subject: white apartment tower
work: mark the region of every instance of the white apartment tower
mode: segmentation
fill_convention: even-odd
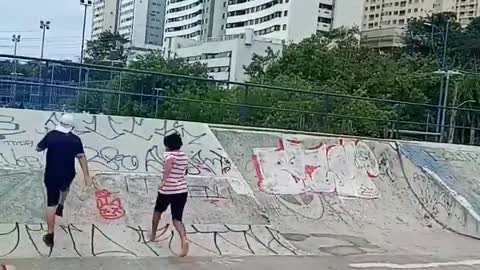
[[[385,47],[396,47],[402,45],[401,36],[410,19],[416,17],[426,17],[435,13],[446,12],[455,12],[458,20],[464,27],[468,25],[473,18],[480,16],[480,11],[479,6],[480,0],[365,0],[362,28],[362,43],[372,47],[380,48]]]
[[[170,38],[179,37],[193,39],[198,41],[225,36],[234,36],[244,35],[248,28],[253,30],[255,35],[266,38],[297,42],[320,31],[329,31],[334,27],[338,27],[347,22],[347,26],[360,25],[363,5],[363,0],[168,0],[167,5],[165,28],[165,42]],[[345,11],[335,10],[337,4]],[[336,15],[342,23],[335,24]]]
[[[130,45],[133,49],[140,48],[145,48],[162,46],[163,42],[166,0],[98,0],[94,2],[92,37],[94,40],[101,32],[105,31],[118,32],[129,40]]]
[[[480,0],[438,0],[438,5],[441,10],[451,11],[456,13],[457,19],[465,28],[475,17],[480,17]]]
[[[332,28],[334,0],[233,0],[229,0],[228,5],[226,25],[225,24],[226,35],[236,35],[245,33],[245,29],[253,29],[255,34],[262,37],[290,41],[297,42],[316,33],[318,31],[328,31]]]
[[[169,0],[167,3],[165,18],[165,40],[176,37],[192,39],[197,41],[204,40],[210,37],[217,37],[223,35],[223,30],[221,27],[225,18],[225,14],[227,6],[227,0]]]
[[[113,32],[117,32],[119,30],[117,29],[118,13],[120,0],[104,1],[106,0],[96,0],[93,2],[92,35],[92,39],[96,39],[100,33],[107,31]]]

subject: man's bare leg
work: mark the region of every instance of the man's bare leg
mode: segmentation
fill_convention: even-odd
[[[65,191],[61,191],[60,194],[60,200],[59,204],[56,209],[56,215],[60,217],[63,217],[63,212],[65,203],[70,190],[68,187]]]
[[[158,228],[159,222],[160,222],[162,213],[160,212],[154,211],[152,219],[152,228],[150,238],[150,242],[155,242],[156,240],[156,233]]]
[[[48,234],[53,234],[55,230],[55,218],[56,208],[58,207],[54,206],[56,207],[47,207],[47,220],[48,230]]]
[[[173,224],[175,228],[179,234],[181,241],[181,251],[179,255],[180,257],[184,257],[188,254],[189,248],[189,244],[187,238],[186,230],[184,225],[183,222],[175,220],[173,220]]]
[[[52,248],[54,244],[54,239],[55,223],[55,219],[57,206],[53,207],[47,207],[47,218],[48,232],[43,238],[44,243],[48,246]]]

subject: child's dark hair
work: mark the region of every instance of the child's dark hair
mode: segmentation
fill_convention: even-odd
[[[177,133],[173,133],[164,137],[164,146],[169,148],[168,149],[171,151],[179,150],[182,146],[183,144],[181,136]]]

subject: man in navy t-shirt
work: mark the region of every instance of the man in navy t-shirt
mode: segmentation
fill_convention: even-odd
[[[87,159],[86,159],[81,139],[76,135],[72,133],[74,126],[73,114],[63,114],[60,120],[60,124],[52,131],[48,132],[42,140],[37,144],[37,151],[42,151],[47,150],[46,159],[46,164],[44,177],[44,181],[47,192],[47,215],[48,233],[42,238],[47,246],[53,247],[54,243],[55,215],[63,216],[63,207],[72,182],[75,177],[75,159],[78,158],[84,177],[86,186],[90,186],[92,183],[89,172]]]

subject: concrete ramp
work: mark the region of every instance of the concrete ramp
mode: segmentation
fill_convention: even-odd
[[[66,206],[66,212],[56,233],[57,243],[53,250],[46,249],[40,240],[46,229],[44,222],[45,194],[42,181],[43,157],[35,152],[35,145],[46,132],[54,128],[58,121],[60,113],[2,109],[0,121],[0,257],[88,257],[92,256],[161,257],[175,256],[178,249],[178,238],[166,214],[159,232],[160,243],[147,242],[152,209],[163,166],[163,137],[170,132],[178,132],[184,137],[184,150],[189,156],[189,202],[184,216],[194,256],[249,255],[323,255],[345,256],[398,254],[403,255],[464,254],[478,251],[478,183],[476,179],[477,148],[414,143],[314,136],[269,131],[235,130],[196,123],[100,115],[77,114],[75,131],[83,140],[91,166],[95,170],[100,189],[84,190],[77,178]]]
[[[480,148],[471,146],[449,145],[444,145],[424,143],[401,143],[401,151],[420,171],[414,172],[409,174],[410,181],[414,192],[421,202],[422,207],[430,214],[430,216],[447,229],[464,235],[468,235],[480,239],[479,223],[480,219]]]
[[[406,143],[299,135],[268,132],[223,129],[217,128],[214,132],[251,187],[257,187],[256,197],[265,208],[273,224],[282,232],[290,232],[283,235],[300,249],[316,254],[350,255],[395,253],[400,254],[425,254],[446,251],[442,248],[446,240],[477,246],[476,220],[468,209],[468,196],[460,197],[454,192],[455,186],[450,186],[433,177],[431,171],[425,170],[406,154]],[[474,191],[477,187],[470,181],[459,181],[456,185],[463,185],[462,189]],[[419,149],[428,151],[427,146],[417,145]],[[458,169],[468,173],[466,167]],[[435,148],[442,145],[430,145]]]

